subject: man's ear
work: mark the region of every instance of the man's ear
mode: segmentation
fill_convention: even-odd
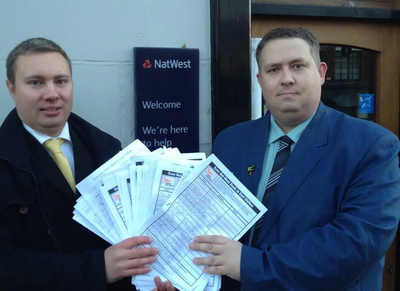
[[[325,78],[326,74],[328,68],[326,63],[325,62],[321,62],[318,68],[319,73],[321,80],[321,84],[322,86],[325,82]]]
[[[13,85],[11,81],[8,79],[6,79],[6,85],[10,94],[13,99],[14,97],[15,89],[15,85]]]
[[[256,77],[257,75],[257,80],[260,86],[261,86],[261,77],[259,73],[257,73]]]

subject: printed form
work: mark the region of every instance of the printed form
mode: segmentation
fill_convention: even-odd
[[[267,210],[263,204],[249,191],[242,184],[215,156],[211,155],[205,162],[195,167],[187,177],[172,195],[162,209],[149,219],[139,231],[140,235],[146,235],[153,238],[151,246],[159,248],[158,261],[152,264],[153,271],[148,274],[134,277],[133,281],[150,281],[157,275],[170,280],[179,290],[203,290],[211,276],[203,273],[202,268],[191,263],[194,257],[206,256],[207,254],[189,250],[189,243],[198,235],[222,235],[233,240],[239,240]]]
[[[91,224],[96,226],[108,239],[107,241],[116,243],[122,240],[113,219],[110,215],[100,189],[98,188],[102,186],[101,179],[103,175],[129,164],[131,157],[135,155],[146,154],[150,153],[146,146],[142,144],[139,140],[136,140],[129,145],[100,167],[78,184],[76,186],[82,196],[78,200],[79,204],[75,205],[75,209],[79,214],[75,217],[81,221],[86,222],[79,216],[84,216]]]

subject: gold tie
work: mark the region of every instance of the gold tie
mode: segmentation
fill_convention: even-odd
[[[48,149],[53,156],[53,158],[55,162],[58,166],[71,188],[74,192],[75,194],[75,180],[72,173],[70,165],[67,158],[66,158],[61,149],[61,144],[65,141],[62,139],[50,139],[46,141],[43,144],[46,149]]]

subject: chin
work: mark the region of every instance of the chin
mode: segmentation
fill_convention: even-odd
[[[51,120],[47,122],[44,122],[40,125],[44,128],[57,128],[64,127],[64,126],[66,122],[66,120],[62,119],[64,120]]]
[[[295,113],[301,111],[301,106],[297,104],[285,104],[283,107],[282,105],[281,112],[286,113]]]

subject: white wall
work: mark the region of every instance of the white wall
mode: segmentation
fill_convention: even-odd
[[[209,153],[211,146],[211,125],[210,60],[211,56],[210,43],[210,13],[209,0],[141,0],[99,1],[71,0],[67,1],[53,0],[28,1],[20,0],[13,0],[0,7],[0,67],[0,80],[4,80],[0,88],[0,122],[2,122],[8,113],[14,106],[5,86],[5,60],[10,50],[23,40],[33,37],[46,37],[58,43],[69,55],[73,63],[73,77],[75,89],[73,111],[98,127],[120,139],[124,146],[133,141],[135,135],[134,126],[133,47],[138,46],[181,48],[184,44],[189,48],[198,48],[200,52],[200,150]]]

